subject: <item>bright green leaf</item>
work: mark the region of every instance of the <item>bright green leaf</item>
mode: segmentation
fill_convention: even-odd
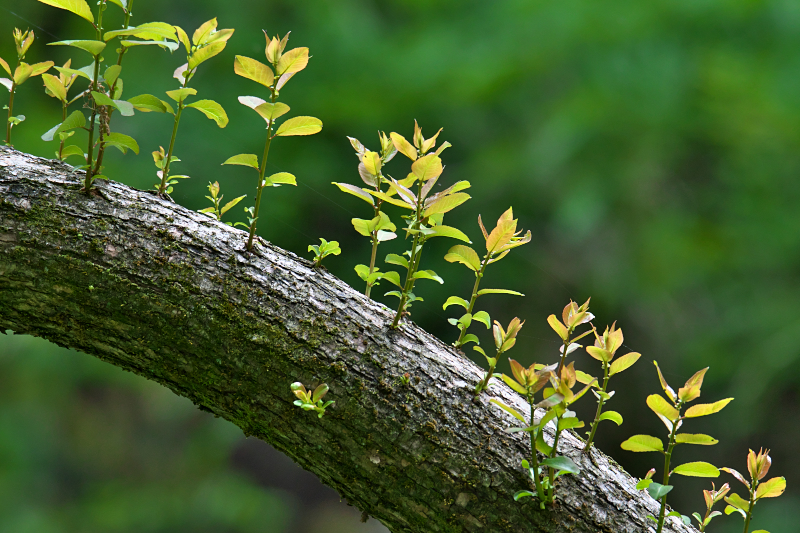
[[[228,123],[228,117],[221,105],[212,100],[201,100],[188,104],[186,107],[194,108],[199,110],[208,118],[214,120],[220,128],[224,128]]]
[[[42,3],[69,11],[79,16],[92,23],[94,23],[94,18],[91,9],[85,0],[38,0]]]
[[[243,77],[254,81],[266,87],[270,87],[273,83],[274,79],[274,75],[270,67],[254,59],[248,57],[236,55],[234,63],[234,72]]]
[[[103,139],[104,144],[118,148],[123,154],[129,149],[138,155],[139,151],[139,147],[137,142],[131,137],[127,135],[115,132],[112,132]]]
[[[222,165],[235,165],[248,166],[256,169],[257,171],[259,168],[258,159],[256,155],[252,154],[238,154],[227,159]]]
[[[293,174],[286,172],[280,172],[270,176],[265,179],[267,185],[275,186],[282,185],[296,185],[296,178]]]
[[[69,46],[81,49],[89,53],[94,56],[99,56],[106,47],[106,43],[101,41],[83,40],[63,40],[65,41],[60,41],[48,43],[50,45],[58,45]]]
[[[469,307],[469,303],[464,299],[456,296],[450,296],[447,300],[443,306],[443,310],[452,305],[458,305],[462,306],[466,311]]]
[[[478,272],[481,267],[481,262],[477,253],[470,247],[462,245],[457,245],[450,248],[444,259],[449,262],[458,262],[463,264],[472,270]]]
[[[718,477],[720,473],[719,469],[707,462],[690,462],[679,466],[673,469],[672,473],[694,477]]]
[[[185,100],[188,96],[197,94],[197,91],[195,89],[187,87],[169,91],[166,91],[166,94],[172,99],[177,102],[181,102]]]
[[[442,213],[446,213],[462,204],[472,197],[466,193],[455,193],[450,195],[444,196],[437,199],[426,208],[423,214],[423,217],[428,217],[434,214]]]
[[[322,122],[317,118],[306,116],[300,116],[291,118],[282,123],[275,134],[275,136],[291,136],[312,135],[322,130]]]
[[[478,291],[477,295],[496,294],[506,294],[520,296],[524,296],[524,294],[515,291],[503,289],[483,289]]]
[[[632,352],[627,354],[620,357],[611,364],[609,371],[609,376],[612,376],[617,373],[621,372],[625,370],[631,366],[640,358],[641,354],[634,352]]]
[[[621,448],[628,451],[637,452],[663,451],[663,442],[658,438],[647,435],[634,435],[621,444]]]
[[[155,111],[156,112],[166,112],[167,109],[162,101],[153,95],[147,94],[142,94],[129,99],[128,102],[132,104],[134,108],[140,111],[147,112]]]
[[[680,443],[700,445],[713,445],[718,443],[718,440],[708,435],[702,434],[676,434],[676,443]]]
[[[686,412],[684,417],[689,418],[704,416],[716,413],[722,410],[734,398],[727,398],[710,404],[700,404],[690,407]]]
[[[607,411],[602,413],[598,419],[599,421],[608,420],[612,421],[618,426],[623,423],[623,417],[618,412],[614,411]]]
[[[188,64],[188,69],[193,70],[203,62],[220,53],[225,47],[227,43],[226,41],[218,41],[197,50],[190,56]]]
[[[472,318],[476,321],[483,323],[487,329],[491,329],[491,324],[490,315],[485,311],[479,311],[474,313]]]
[[[373,199],[369,192],[356,186],[347,183],[331,182],[335,185],[342,191],[355,196],[365,201],[371,205],[375,205]]]

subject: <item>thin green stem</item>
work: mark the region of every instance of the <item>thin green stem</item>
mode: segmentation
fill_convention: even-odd
[[[8,115],[6,133],[6,138],[5,143],[10,146],[14,146],[11,143],[11,132],[12,126],[11,119],[13,115],[13,108],[15,92],[16,86],[17,88],[16,82],[12,82],[12,86],[10,92],[8,107]]]
[[[178,102],[178,108],[176,112],[170,143],[162,171],[161,183],[158,190],[159,194],[163,195],[166,191],[170,166],[174,149],[177,133],[182,112],[185,107],[183,99]],[[182,88],[186,88],[188,81],[192,74],[187,70],[184,77],[184,83],[182,84]]]
[[[752,516],[753,507],[755,503],[755,498],[758,482],[758,480],[752,480],[751,482],[749,504],[745,519],[743,533],[748,533],[749,529],[749,526]]]
[[[377,250],[379,243],[377,236],[377,230],[372,237],[372,249],[369,270],[369,275],[373,275],[376,260]],[[369,298],[373,284],[368,281],[366,286],[365,295]]]
[[[673,428],[670,434],[669,444],[665,456],[664,473],[662,485],[667,486],[669,483],[671,457],[675,444],[675,436],[677,432],[678,420],[673,423]],[[665,517],[667,499],[668,493],[661,497],[661,506],[659,514],[657,529],[657,533],[661,533],[663,528]],[[680,412],[680,401],[677,407]]]
[[[545,501],[545,494],[540,480],[538,458],[536,447],[536,434],[534,431],[530,431],[531,455],[531,465],[533,472],[534,483],[540,503],[540,508],[544,509]],[[529,393],[528,397],[528,401],[530,408],[530,423],[532,427],[534,424],[535,406],[534,395]],[[537,428],[537,431],[542,431],[543,428]]]
[[[599,394],[598,406],[594,420],[592,424],[591,430],[583,450],[584,453],[589,451],[596,433],[596,431],[600,421],[599,419],[602,413],[604,402],[603,394]],[[606,393],[607,386],[609,379],[609,367],[608,363],[604,362],[604,378],[601,390],[602,393]]]
[[[414,275],[418,269],[421,258],[421,250],[416,250],[420,244],[419,229],[421,222],[422,208],[424,203],[421,194],[423,183],[421,179],[418,184],[417,199],[417,204],[415,214],[415,219],[412,225],[411,229],[416,231],[413,239],[408,271],[397,312],[393,321],[391,328],[396,329],[405,311],[408,300],[408,295],[413,289],[415,282]]]
[[[477,299],[480,282],[483,276],[491,254],[487,253],[482,262],[479,270],[476,274],[476,279],[472,290],[472,294],[466,314],[472,314],[475,303]],[[460,334],[458,339],[454,345],[456,348],[460,348],[463,344],[463,340],[466,333],[467,327],[460,328]]]
[[[100,136],[100,144],[94,170],[95,175],[99,173],[101,169],[105,151],[105,144],[101,142],[105,129],[110,129],[110,123],[114,108],[108,107],[104,116],[103,114],[104,121],[101,125]],[[130,21],[133,0],[128,0],[128,4],[125,13],[123,28],[128,28]],[[128,48],[121,44],[118,55],[117,65],[121,66],[122,60]],[[119,76],[109,89],[109,95],[113,100],[116,87],[120,79]]]
[[[273,125],[271,121],[267,130],[267,137],[262,157],[261,165],[259,171],[259,178],[257,186],[257,192],[255,202],[255,207],[253,215],[253,221],[250,228],[247,246],[248,251],[252,251],[253,242],[255,235],[264,183],[264,178],[266,170],[266,166],[271,143],[273,137],[272,132]],[[273,90],[270,102],[275,103],[277,96]]]
[[[62,124],[66,120],[67,114],[67,102],[62,100]],[[63,150],[65,141],[62,137],[60,144],[58,154],[58,159],[63,161]]]
[[[559,429],[560,421],[563,414],[555,418],[556,425],[556,429],[552,449],[550,455],[551,458],[555,458],[557,454],[557,448],[561,432],[561,429]],[[556,470],[552,467],[548,467],[550,485],[548,490],[549,492],[549,501],[550,503],[554,502],[554,494],[555,474]]]
[[[94,130],[98,109],[98,105],[91,96],[92,106],[92,111],[89,129],[89,135],[87,155],[87,167],[84,188],[84,192],[88,195],[90,192],[93,180],[94,170],[93,166],[94,148]],[[98,11],[96,29],[96,41],[102,41],[102,20],[106,4],[106,0],[102,0],[98,5]],[[93,56],[94,60],[94,74],[90,85],[91,90],[98,91],[98,84],[100,60],[99,55]]]

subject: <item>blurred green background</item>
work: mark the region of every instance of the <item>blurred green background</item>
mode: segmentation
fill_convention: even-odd
[[[675,461],[705,460],[743,470],[748,448],[770,447],[774,474],[788,477],[787,494],[757,506],[754,528],[791,532],[800,518],[799,463],[793,463],[800,431],[798,405],[800,326],[795,309],[800,291],[800,4],[791,0],[515,1],[434,0],[178,1],[136,1],[133,23],[157,20],[178,24],[190,32],[211,16],[236,33],[223,53],[202,65],[193,83],[202,98],[214,98],[226,108],[231,122],[224,131],[196,112],[183,115],[173,171],[193,176],[178,185],[172,197],[192,210],[204,207],[207,181],[219,180],[226,198],[253,193],[255,178],[248,168],[219,166],[229,155],[261,152],[264,132],[261,119],[236,101],[238,95],[265,96],[258,85],[232,74],[235,53],[263,59],[263,28],[271,34],[292,31],[290,46],[310,46],[312,62],[281,91],[293,114],[318,116],[326,125],[320,135],[276,141],[270,155],[270,170],[294,172],[299,186],[266,190],[260,235],[302,256],[318,237],[340,241],[344,253],[325,261],[330,271],[360,289],[353,265],[368,261],[369,243],[354,232],[349,220],[371,216],[365,203],[339,192],[330,181],[360,182],[347,134],[376,150],[378,129],[411,136],[416,118],[428,136],[444,126],[440,140],[450,140],[443,183],[469,179],[473,199],[446,217],[478,242],[477,214],[492,222],[510,205],[534,239],[490,270],[483,285],[520,290],[527,297],[485,296],[479,304],[504,324],[515,316],[528,320],[511,355],[524,363],[554,361],[559,341],[544,319],[570,301],[591,298],[598,327],[616,320],[625,332],[627,349],[643,353],[641,361],[611,386],[623,387],[609,405],[626,417],[624,426],[604,425],[597,444],[637,477],[660,463],[660,456],[622,452],[618,444],[633,433],[663,434],[663,426],[644,404],[645,395],[660,391],[652,361],[656,358],[675,387],[698,369],[710,365],[702,399],[737,398],[723,413],[685,425],[686,431],[709,433],[722,441],[715,448],[679,447]],[[274,452],[154,385],[81,355],[30,338],[0,336],[0,533],[34,531],[286,531],[299,525],[310,531],[376,531],[374,519],[365,524],[330,491],[321,490]],[[32,0],[0,0],[0,56],[13,60],[11,29],[32,27],[38,34],[27,60],[85,63],[85,54],[44,43],[67,38],[94,38],[88,22]],[[442,261],[450,243],[440,239],[426,252],[425,265],[444,277],[445,285],[421,282],[412,320],[450,343],[456,336],[440,306],[449,295],[467,296],[473,280],[467,268]],[[149,188],[156,180],[150,152],[169,142],[169,116],[138,113],[134,118],[115,117],[114,128],[140,140],[141,155],[109,153],[106,174],[135,187]],[[13,134],[17,149],[49,157],[56,147],[38,137],[60,120],[59,108],[34,79],[21,87],[14,110],[29,117]],[[123,67],[126,97],[176,88],[171,72],[186,60],[181,54],[141,48],[129,52]],[[686,514],[703,509],[701,491],[709,482],[680,478],[669,502]],[[738,518],[717,518],[712,531],[740,531]],[[388,165],[388,173],[403,177],[408,168],[401,155]],[[597,374],[596,360],[578,353],[576,366]],[[383,245],[380,255],[403,250],[399,239]],[[578,414],[589,419],[595,406],[586,399]],[[108,29],[122,21],[112,5]],[[238,207],[230,220],[244,220]],[[474,326],[486,344],[490,335]]]

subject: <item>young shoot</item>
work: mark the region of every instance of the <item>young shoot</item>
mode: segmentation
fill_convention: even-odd
[[[671,459],[675,446],[679,444],[712,445],[717,444],[717,440],[705,434],[697,434],[677,433],[685,420],[710,415],[720,411],[734,398],[728,398],[709,404],[698,404],[690,407],[682,414],[683,407],[700,396],[704,376],[708,368],[703,369],[694,374],[677,393],[668,385],[657,364],[654,360],[661,386],[666,397],[655,394],[648,396],[646,403],[665,425],[668,432],[668,439],[666,449],[661,439],[647,435],[634,435],[621,444],[622,449],[634,452],[657,452],[664,455],[664,470],[662,483],[657,483],[648,478],[640,482],[637,488],[646,489],[653,498],[661,502],[659,517],[647,516],[657,523],[657,533],[661,533],[666,515],[679,517],[686,525],[690,524],[690,519],[676,511],[666,514],[667,495],[673,488],[669,483],[671,474],[678,474],[686,476],[715,478],[719,476],[719,469],[706,462],[689,462],[671,469]]]
[[[531,240],[531,231],[521,237],[522,230],[517,231],[517,220],[513,219],[513,212],[511,207],[498,218],[497,226],[489,234],[486,230],[479,214],[478,221],[486,244],[486,253],[482,260],[474,249],[465,245],[457,245],[452,247],[444,258],[449,262],[460,262],[475,273],[475,279],[471,296],[469,301],[456,296],[449,297],[443,306],[443,310],[452,305],[460,305],[466,310],[465,314],[457,319],[451,318],[447,321],[459,329],[459,336],[454,345],[457,349],[470,342],[479,343],[478,337],[473,334],[466,334],[467,330],[473,321],[482,322],[489,330],[491,318],[486,311],[474,312],[474,307],[478,297],[487,294],[507,294],[525,296],[521,293],[505,289],[479,289],[481,281],[488,265],[496,262],[506,256],[511,249],[527,243]]]
[[[199,210],[198,212],[205,214],[216,220],[221,221],[223,215],[247,196],[243,195],[228,202],[223,206],[222,203],[223,195],[219,194],[220,190],[219,182],[209,183],[208,188],[210,195],[205,197],[212,202],[212,206]],[[232,226],[232,222],[226,222],[227,225]]]
[[[513,347],[516,342],[516,337],[525,322],[515,317],[509,324],[508,328],[504,330],[501,324],[495,320],[493,326],[493,337],[496,349],[496,353],[494,357],[489,357],[481,347],[475,345],[473,349],[479,352],[486,358],[489,368],[483,380],[476,385],[475,392],[476,397],[483,391],[487,389],[490,381],[492,377],[502,377],[502,375],[494,373],[499,357]]]
[[[535,424],[535,409],[540,408],[549,408],[560,402],[563,398],[557,393],[553,394],[537,403],[535,396],[552,378],[552,368],[548,367],[537,370],[536,363],[527,368],[510,358],[513,376],[502,375],[502,379],[513,389],[525,398],[529,406],[529,415],[527,419],[515,409],[495,399],[491,399],[490,402],[507,412],[522,423],[522,427],[514,427],[507,429],[509,433],[525,432],[529,434],[531,450],[530,460],[522,460],[522,466],[528,473],[535,491],[525,490],[518,491],[514,496],[515,501],[529,497],[534,497],[538,498],[540,508],[544,509],[545,505],[552,502],[548,497],[542,477],[546,465],[540,464],[537,452],[537,442],[542,436],[544,425],[540,422]]]
[[[329,401],[323,402],[322,398],[326,395],[329,389],[328,385],[323,383],[314,389],[313,393],[305,388],[303,384],[299,382],[293,382],[290,387],[293,393],[298,398],[292,403],[302,409],[308,411],[310,410],[318,413],[318,418],[322,418],[327,408],[335,403],[335,401]]]
[[[257,156],[253,154],[238,154],[226,160],[223,164],[240,165],[254,168],[258,173],[258,180],[256,190],[255,205],[245,209],[249,224],[236,223],[247,228],[249,232],[247,250],[252,250],[260,211],[263,188],[268,186],[275,187],[282,185],[297,185],[295,176],[287,172],[280,172],[267,177],[265,173],[270,147],[273,139],[279,137],[312,135],[322,130],[322,123],[319,119],[307,116],[299,116],[287,119],[275,130],[275,120],[290,111],[289,106],[277,100],[284,85],[297,73],[301,71],[307,66],[309,58],[309,49],[305,47],[295,48],[283,53],[289,37],[288,32],[282,39],[278,36],[270,38],[265,31],[266,45],[265,54],[270,66],[245,56],[235,56],[234,73],[255,82],[269,90],[268,101],[254,96],[239,96],[239,102],[255,111],[266,121],[267,134],[260,164]]]
[[[378,285],[383,276],[379,268],[375,266],[378,245],[382,242],[396,238],[396,227],[391,221],[388,215],[381,210],[383,199],[371,196],[370,190],[388,194],[389,189],[383,189],[383,185],[392,183],[382,174],[382,167],[397,155],[397,150],[390,138],[386,136],[384,132],[379,132],[379,138],[381,149],[379,153],[367,150],[361,142],[354,138],[348,137],[359,159],[358,172],[362,180],[369,188],[365,189],[361,187],[346,183],[332,182],[342,191],[355,196],[369,203],[373,208],[373,217],[369,220],[354,218],[350,221],[358,233],[366,237],[370,238],[372,247],[369,266],[361,264],[355,266],[355,270],[361,279],[366,282],[365,296],[370,297],[372,287]]]
[[[567,356],[580,347],[577,341],[592,332],[594,328],[586,331],[574,338],[575,329],[581,325],[591,322],[594,318],[593,314],[588,312],[590,299],[588,299],[583,305],[579,306],[573,301],[566,305],[562,311],[562,322],[553,314],[546,319],[551,328],[559,335],[563,343],[560,349],[561,356],[556,373],[559,377]]]
[[[125,116],[134,115],[134,106],[131,102],[122,100],[123,84],[120,77],[122,56],[128,47],[146,44],[155,44],[164,49],[174,50],[178,46],[163,39],[167,37],[176,40],[172,26],[164,23],[148,23],[149,31],[136,32],[137,28],[129,28],[131,9],[130,1],[112,0],[109,1],[123,9],[125,29],[105,32],[103,27],[104,16],[109,0],[98,0],[97,14],[93,14],[86,0],[38,0],[42,3],[66,10],[88,21],[94,27],[95,40],[75,39],[49,43],[53,45],[67,46],[79,49],[93,57],[92,62],[84,68],[55,67],[62,75],[82,77],[88,81],[89,87],[66,105],[79,98],[87,97],[90,116],[88,124],[82,111],[75,111],[64,119],[62,106],[62,122],[43,136],[46,140],[77,129],[88,130],[88,143],[84,165],[77,168],[85,170],[84,191],[88,195],[96,178],[101,177],[103,157],[106,147],[113,146],[125,154],[129,149],[138,154],[139,148],[137,142],[130,136],[110,131],[110,117],[114,110]],[[102,53],[107,49],[109,40],[119,37],[127,37],[135,35],[145,40],[121,40],[117,63],[107,67],[101,76]],[[68,147],[71,155],[77,155],[81,149]],[[98,151],[95,160],[95,147]]]
[[[319,268],[323,259],[330,255],[340,255],[341,251],[338,241],[332,241],[328,242],[324,238],[320,238],[321,244],[319,245],[309,245],[308,250],[310,252],[314,252],[314,262],[313,264],[314,268]]]
[[[160,195],[170,194],[179,179],[190,178],[185,175],[170,175],[171,164],[181,160],[174,153],[179,124],[184,108],[194,108],[216,123],[218,127],[223,128],[228,124],[228,117],[222,106],[213,100],[205,99],[187,103],[188,98],[197,95],[197,90],[187,86],[196,73],[199,65],[223,51],[235,31],[232,29],[217,30],[217,19],[214,18],[202,24],[194,33],[190,41],[187,33],[178,26],[172,27],[175,40],[180,42],[185,48],[187,62],[174,71],[173,76],[180,84],[179,88],[165,92],[167,96],[175,103],[175,108],[168,102],[147,94],[140,95],[130,100],[140,111],[152,111],[173,114],[173,124],[171,136],[167,151],[162,147],[152,153],[159,180],[154,186]]]
[[[385,262],[403,267],[407,270],[405,282],[401,283],[399,274],[393,271],[384,273],[381,277],[400,288],[385,294],[399,298],[399,304],[391,328],[396,329],[401,318],[406,315],[413,302],[421,299],[412,292],[418,279],[428,279],[443,283],[442,279],[433,271],[420,269],[422,252],[426,242],[433,237],[448,237],[470,243],[468,237],[460,230],[442,224],[444,214],[467,201],[471,197],[462,191],[470,187],[468,182],[460,181],[449,188],[435,194],[430,193],[444,170],[439,154],[451,144],[445,142],[433,153],[428,153],[434,148],[441,129],[433,137],[425,139],[416,121],[413,145],[402,136],[393,132],[389,134],[396,149],[412,161],[411,172],[405,179],[399,181],[389,177],[390,187],[388,192],[371,191],[372,195],[386,202],[409,210],[410,214],[402,216],[407,222],[405,239],[412,238],[411,248],[402,255],[388,254]]]
[[[695,512],[692,515],[698,523],[698,526],[701,533],[705,532],[707,527],[714,518],[721,515],[721,512],[712,510],[714,505],[723,499],[730,489],[728,483],[723,484],[718,491],[712,481],[712,490],[703,490],[704,499],[706,506],[706,510],[705,515],[701,517],[699,513]]]
[[[770,469],[772,461],[768,450],[760,449],[757,455],[753,450],[749,450],[747,461],[747,469],[751,481],[746,480],[742,474],[731,468],[723,467],[722,469],[733,476],[745,486],[749,497],[745,499],[734,493],[724,498],[726,503],[725,514],[729,515],[735,512],[740,514],[744,520],[744,528],[743,533],[748,533],[754,507],[758,501],[764,498],[772,498],[782,495],[786,487],[786,481],[784,477],[775,477],[766,481],[762,481]],[[769,533],[764,530],[759,530],[752,533]]]
[[[607,390],[610,377],[629,368],[640,358],[641,354],[634,352],[629,353],[612,362],[618,349],[622,346],[624,337],[621,329],[617,329],[614,322],[600,337],[595,330],[595,344],[586,348],[588,354],[601,362],[603,371],[603,378],[601,386],[594,385],[597,390],[591,390],[598,402],[598,408],[584,447],[584,452],[588,452],[592,445],[599,423],[604,420],[611,420],[619,426],[624,420],[617,411],[603,411],[604,404],[614,395],[614,391]],[[584,384],[596,379],[582,372],[578,372],[578,380]]]
[[[551,387],[546,388],[543,392],[544,397],[548,399],[552,397],[560,398],[559,402],[545,408],[546,412],[539,423],[542,428],[552,421],[555,427],[555,432],[552,446],[548,445],[544,440],[542,431],[537,437],[536,443],[538,450],[549,457],[542,463],[548,467],[548,474],[544,481],[544,485],[548,492],[548,501],[552,503],[555,498],[554,494],[555,482],[560,475],[569,474],[579,474],[581,469],[569,458],[557,455],[558,445],[561,433],[565,430],[582,428],[585,424],[577,418],[575,412],[570,410],[570,406],[586,394],[595,384],[594,378],[578,392],[573,392],[572,388],[578,383],[577,372],[574,368],[574,361],[568,364],[562,367],[551,375]],[[556,364],[548,368],[557,368]]]
[[[0,78],[0,82],[10,93],[8,104],[3,108],[7,110],[6,136],[5,144],[11,146],[11,129],[24,121],[26,117],[22,115],[13,116],[14,100],[17,88],[29,79],[47,72],[55,64],[51,61],[42,62],[31,65],[23,61],[28,50],[33,43],[35,38],[33,31],[26,30],[25,33],[15,27],[13,34],[17,58],[15,69],[11,70],[10,66],[4,59],[0,58],[0,66],[11,78]]]
[[[46,73],[42,74],[46,94],[59,100],[62,108],[62,122],[58,124],[42,135],[41,139],[48,142],[58,138],[60,142],[56,155],[59,160],[63,161],[72,156],[78,156],[85,159],[85,155],[82,149],[76,145],[65,146],[66,140],[75,134],[75,130],[70,128],[67,119],[68,108],[73,102],[84,97],[82,93],[71,99],[67,95],[78,74],[70,74],[71,58],[61,67],[56,67],[59,71],[59,77]],[[84,119],[83,113],[77,112],[76,119]]]

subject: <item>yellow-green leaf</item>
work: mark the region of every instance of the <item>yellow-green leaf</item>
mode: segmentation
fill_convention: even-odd
[[[786,481],[784,477],[776,477],[759,484],[756,495],[757,499],[763,498],[776,497],[780,496],[785,491],[786,485]]]
[[[281,102],[272,103],[268,102],[264,102],[253,109],[268,122],[270,122],[289,112],[291,107]]]
[[[43,62],[36,63],[31,65],[32,70],[31,77],[35,77],[48,71],[55,64],[51,61],[47,61]]]
[[[276,186],[288,184],[289,185],[296,185],[296,177],[290,173],[286,172],[280,172],[265,178],[266,185],[271,186]]]
[[[331,182],[335,185],[342,191],[355,196],[365,201],[371,205],[374,205],[374,201],[371,195],[366,191],[356,186],[347,183]]]
[[[716,413],[722,410],[734,398],[728,398],[709,404],[700,404],[690,407],[686,412],[684,417],[690,418],[704,416]]]
[[[42,3],[69,11],[79,16],[92,23],[94,23],[94,18],[91,9],[85,0],[38,0]]]
[[[0,65],[6,72],[9,76],[12,76],[12,72],[7,62],[1,58],[0,59]]]
[[[197,91],[195,89],[187,87],[169,91],[166,91],[166,93],[169,97],[177,102],[181,102],[185,100],[188,96],[197,94]]]
[[[622,449],[629,451],[636,452],[663,451],[663,442],[658,438],[647,435],[634,435],[621,444]]]
[[[96,57],[105,49],[106,43],[101,41],[85,40],[65,40],[56,42],[48,43],[48,45],[60,45],[69,46],[81,49]]]
[[[367,171],[373,176],[378,176],[381,170],[382,163],[381,162],[380,154],[367,150],[363,153],[362,162]]]
[[[51,93],[58,99],[62,101],[66,101],[67,97],[67,90],[61,82],[59,78],[50,74],[46,73],[42,75],[42,79],[44,84]]]
[[[562,340],[566,340],[569,336],[567,328],[562,324],[554,314],[551,314],[547,319],[548,323],[555,332],[560,336]]]
[[[16,85],[20,85],[26,81],[30,77],[32,73],[32,67],[25,63],[21,63],[15,70],[13,77],[13,80]]]
[[[683,464],[675,468],[671,473],[694,477],[701,477],[714,478],[720,475],[719,469],[709,463],[700,461],[701,462],[692,462]]]
[[[235,73],[241,76],[254,81],[267,87],[271,86],[274,80],[274,75],[270,67],[254,59],[244,56],[235,55],[234,69]]]
[[[444,259],[449,262],[458,262],[463,264],[472,270],[477,272],[481,266],[481,262],[477,253],[470,247],[462,245],[457,245],[450,248]]]
[[[415,161],[412,165],[411,169],[413,173],[421,181],[426,181],[432,178],[437,177],[443,173],[443,166],[440,158],[434,154],[429,154]]]
[[[225,48],[227,41],[217,41],[195,51],[189,58],[188,67],[189,70],[193,70],[203,62],[217,55]]]
[[[487,294],[506,294],[520,296],[524,296],[524,294],[516,291],[504,289],[493,289],[487,288],[489,289],[482,289],[477,292],[479,296]]]
[[[137,142],[131,137],[127,135],[115,132],[112,132],[105,137],[103,141],[105,145],[117,147],[123,154],[130,148],[135,154],[139,154],[139,147]]]
[[[657,415],[661,415],[673,422],[677,421],[680,417],[679,411],[660,395],[654,394],[647,397],[646,403]]]
[[[448,226],[442,225],[437,225],[430,229],[433,232],[426,235],[427,238],[436,237],[446,237],[453,238],[459,240],[463,242],[471,243],[470,239],[462,232],[456,228]]]
[[[319,132],[322,128],[322,122],[318,119],[314,117],[304,116],[300,116],[291,118],[282,123],[274,136],[300,136],[311,135]]]
[[[428,217],[434,214],[441,213],[446,213],[462,204],[472,197],[466,193],[459,192],[439,198],[426,208],[423,214],[423,217]]]
[[[522,415],[514,409],[506,405],[495,399],[491,399],[489,402],[499,407],[509,413],[524,424],[528,425],[525,419],[523,415]],[[522,394],[525,394],[524,388]]]
[[[718,440],[708,435],[702,434],[676,434],[676,443],[680,443],[702,445],[713,445],[718,443]]]
[[[598,420],[598,421],[609,420],[614,422],[618,426],[622,424],[623,420],[622,415],[615,411],[607,411],[602,413]]]
[[[738,494],[734,493],[729,496],[723,498],[727,503],[736,508],[744,510],[746,512],[748,511],[750,506],[749,502],[738,495]],[[726,508],[726,514],[730,514],[727,510]]]
[[[615,374],[623,371],[627,369],[635,363],[641,356],[641,354],[636,352],[632,352],[620,357],[612,363],[610,367],[609,376],[611,376]]]
[[[417,157],[417,151],[410,142],[407,141],[403,136],[393,132],[390,135],[392,142],[397,150],[405,155],[413,161],[416,161]]]
[[[610,360],[612,356],[610,352],[602,348],[594,346],[587,346],[586,349],[587,353],[594,358],[605,363],[606,363]]]
[[[253,154],[238,154],[227,159],[222,165],[235,165],[248,166],[259,170],[258,160],[257,156]]]
[[[305,47],[293,49],[283,54],[276,65],[276,70],[279,76],[287,73],[295,73],[304,69],[307,65],[309,58],[309,49]]]
[[[208,118],[214,120],[219,127],[223,128],[227,125],[229,120],[226,113],[220,104],[212,100],[201,100],[187,105],[186,107],[189,107],[197,109],[203,113]]]

